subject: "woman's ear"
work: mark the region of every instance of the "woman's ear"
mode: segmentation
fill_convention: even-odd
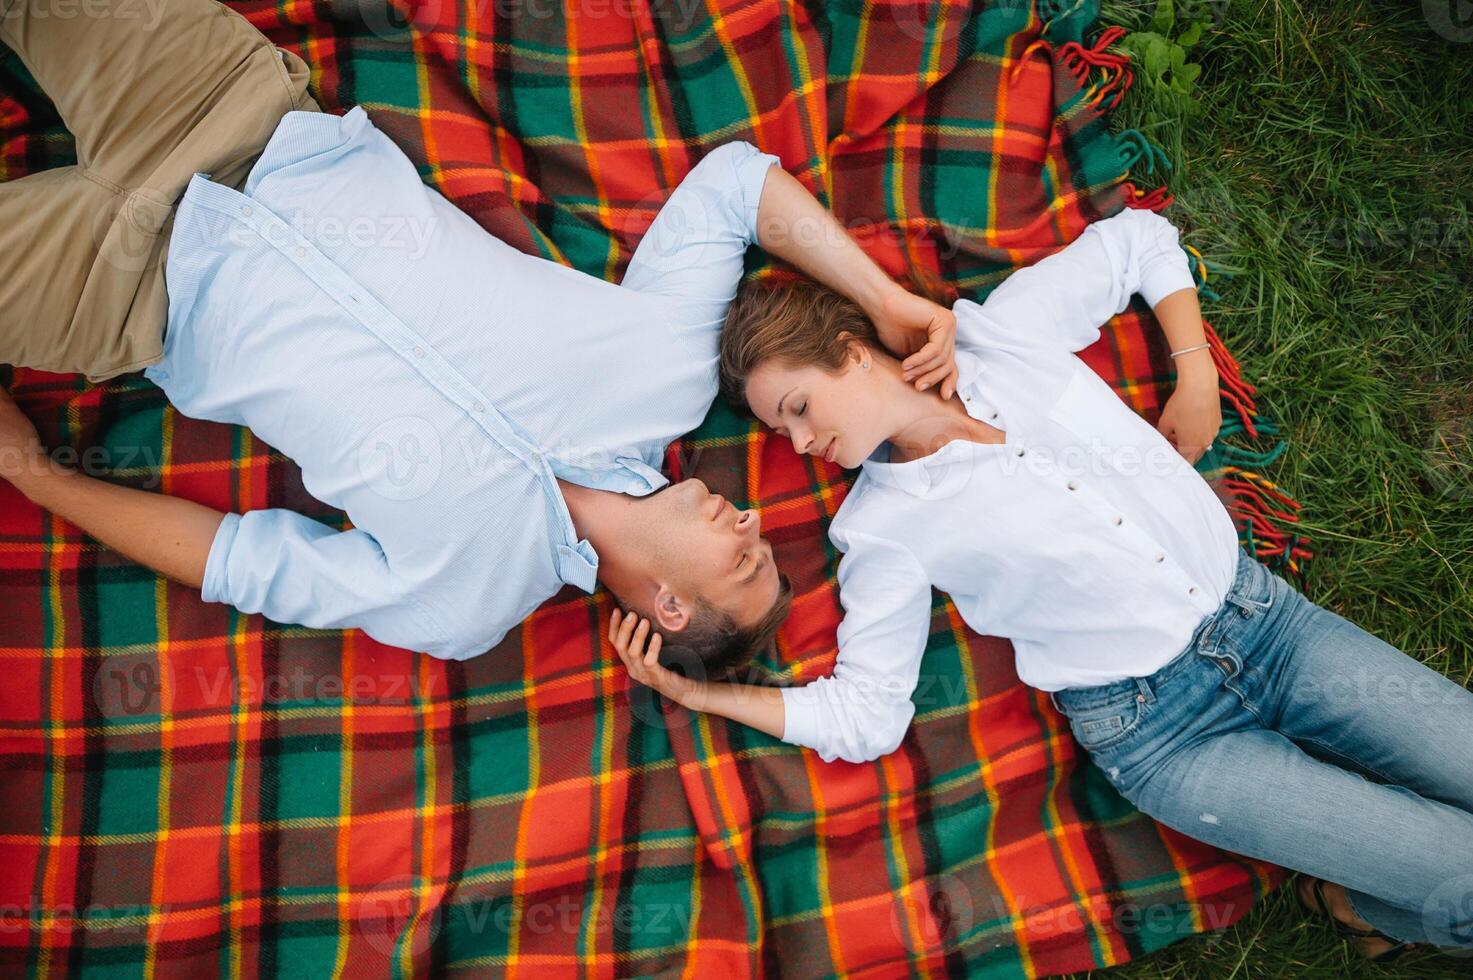
[[[836,339],[845,349],[845,359],[858,366],[869,360],[868,347],[850,331],[843,330],[836,335]]]

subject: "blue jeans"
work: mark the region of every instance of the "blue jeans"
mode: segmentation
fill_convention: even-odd
[[[1221,607],[1199,624],[1188,647],[1153,674],[1093,687],[1064,689],[1050,695],[1078,741],[1119,792],[1144,813],[1194,839],[1342,884],[1357,916],[1396,939],[1473,950],[1473,692],[1309,600],[1241,549],[1234,582]]]

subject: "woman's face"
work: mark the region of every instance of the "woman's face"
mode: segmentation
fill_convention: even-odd
[[[815,366],[796,367],[770,360],[760,364],[749,376],[746,386],[747,400],[755,415],[765,424],[790,440],[796,451],[830,460],[847,469],[859,466],[893,434],[886,421],[881,383],[883,367],[874,354],[856,343],[837,375]]]

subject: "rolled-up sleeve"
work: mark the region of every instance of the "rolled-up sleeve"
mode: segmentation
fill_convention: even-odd
[[[979,344],[1016,343],[1061,346],[1070,351],[1079,351],[1098,340],[1102,324],[1125,309],[1132,295],[1139,293],[1152,308],[1172,292],[1195,287],[1176,227],[1164,217],[1145,209],[1126,209],[1111,217],[1090,224],[1073,243],[1027,267],[1014,272],[979,305],[962,300],[956,305],[967,307],[966,313],[958,311],[958,342]]]
[[[800,687],[782,688],[785,716],[782,741],[814,749],[826,763],[839,759],[852,762],[870,761],[898,749],[916,711],[911,696],[917,683],[929,629],[932,590],[923,568],[905,547],[869,535],[850,532],[842,537],[848,548],[839,566],[840,602],[846,612],[838,630],[838,655],[832,674]]]
[[[779,158],[744,141],[731,141],[713,149],[689,171],[663,205],[633,254],[621,284],[632,289],[683,299],[721,315],[732,299],[743,273],[745,250],[758,239],[757,219],[761,193],[770,168],[781,165]]]
[[[415,603],[400,596],[381,547],[371,535],[359,529],[339,531],[288,509],[260,509],[241,514],[227,513],[215,535],[206,562],[201,592],[204,601],[226,603],[246,613],[260,613],[275,621],[321,629],[358,628],[387,645],[428,652],[442,648],[446,637]]]

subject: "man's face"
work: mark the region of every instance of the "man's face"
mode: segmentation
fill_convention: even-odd
[[[676,591],[702,598],[730,614],[744,628],[756,622],[774,603],[781,587],[770,544],[760,536],[760,518],[755,510],[740,510],[720,495],[712,494],[701,480],[691,479],[666,487],[650,497],[647,527],[654,553],[660,555],[660,573]]]

